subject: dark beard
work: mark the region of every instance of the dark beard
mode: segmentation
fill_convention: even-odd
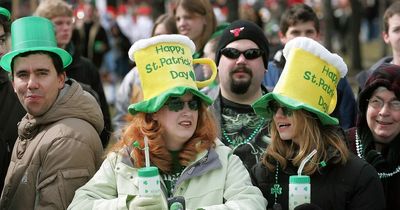
[[[245,94],[248,90],[249,86],[250,87],[252,79],[253,78],[252,71],[248,68],[244,66],[238,66],[240,67],[236,67],[233,71],[230,72],[231,81],[230,88],[233,93],[238,94]],[[244,72],[250,75],[250,79],[247,81],[235,81],[232,76],[235,73],[240,71]]]

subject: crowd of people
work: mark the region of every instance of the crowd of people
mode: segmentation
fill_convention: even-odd
[[[330,51],[321,44],[321,30],[317,13],[312,7],[303,3],[293,4],[282,13],[277,37],[283,48],[273,52],[270,39],[256,19],[241,19],[230,22],[221,22],[210,0],[174,0],[172,9],[149,23],[143,19],[146,30],[136,34],[129,33],[128,20],[121,16],[103,26],[93,1],[86,1],[77,9],[64,0],[42,0],[32,15],[13,20],[10,10],[0,6],[0,89],[3,99],[0,105],[0,119],[4,120],[0,127],[0,184],[1,190],[0,209],[190,209],[297,209],[400,209],[400,80],[399,51],[397,29],[400,24],[400,1],[387,6],[384,16],[383,40],[392,48],[392,55],[379,60],[375,65],[357,75],[359,90],[355,95],[347,79],[348,67],[341,56]],[[145,191],[142,186],[154,184],[152,180],[143,181],[143,177],[156,176],[156,191]],[[116,90],[111,103],[115,110],[110,112],[109,88],[104,82],[111,83]],[[117,86],[118,79],[103,71],[108,68],[120,75],[121,84]],[[150,17],[145,8],[142,13]]]

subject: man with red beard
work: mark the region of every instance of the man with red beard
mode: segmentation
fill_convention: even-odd
[[[269,53],[269,43],[261,28],[254,23],[242,20],[239,20],[234,22],[224,30],[217,47],[215,60],[219,71],[219,87],[208,93],[209,96],[215,99],[213,106],[213,110],[220,127],[220,138],[225,144],[233,149],[235,154],[239,156],[248,170],[258,162],[267,145],[269,137],[267,136],[266,119],[257,116],[250,105],[267,92],[266,88],[262,85],[262,81],[267,68]]]

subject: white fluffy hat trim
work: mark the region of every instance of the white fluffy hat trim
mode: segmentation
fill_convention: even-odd
[[[293,39],[286,43],[283,52],[284,57],[287,58],[292,48],[300,48],[311,53],[325,61],[335,67],[336,67],[340,74],[341,79],[342,78],[347,74],[348,70],[347,66],[343,60],[339,55],[330,52],[318,42],[310,38],[304,37],[298,37]]]
[[[187,37],[187,36],[175,34],[170,34],[166,35],[161,35],[153,37],[146,39],[139,40],[134,43],[129,50],[128,55],[131,60],[134,61],[134,57],[133,56],[135,52],[153,45],[160,43],[179,43],[187,46],[192,51],[191,54],[194,54],[196,49],[195,45],[192,40]]]

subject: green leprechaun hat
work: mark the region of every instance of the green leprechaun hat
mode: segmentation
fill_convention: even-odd
[[[128,109],[132,116],[138,112],[152,113],[158,111],[171,96],[176,97],[183,96],[187,91],[198,97],[206,104],[210,106],[212,100],[198,89],[209,85],[215,79],[217,71],[215,63],[210,59],[205,58],[197,59],[193,59],[192,56],[195,51],[195,45],[188,37],[181,35],[161,35],[147,39],[143,39],[135,42],[129,51],[129,57],[136,62],[137,67],[142,86],[143,94],[143,101],[130,105]],[[193,65],[197,63],[210,65],[213,72],[211,78],[205,81],[196,81]]]
[[[273,112],[268,105],[271,100],[275,100],[282,105],[294,110],[303,109],[315,114],[324,125],[337,125],[339,121],[335,118],[328,115],[335,109],[337,101],[337,92],[336,88],[340,78],[343,78],[347,73],[347,67],[342,58],[336,54],[331,53],[319,43],[309,38],[303,37],[298,37],[288,42],[285,46],[283,52],[287,61],[279,80],[273,91],[265,95],[256,101],[252,106],[256,113],[269,119],[273,117]]]
[[[22,53],[32,51],[46,51],[51,52],[57,54],[61,58],[64,68],[68,66],[72,62],[72,58],[70,54],[66,51],[58,47],[55,36],[55,32],[53,24],[51,21],[45,18],[36,16],[30,16],[18,19],[13,22],[11,26],[11,51],[3,56],[1,59],[0,64],[3,69],[9,72],[11,71],[11,63],[14,57]]]

